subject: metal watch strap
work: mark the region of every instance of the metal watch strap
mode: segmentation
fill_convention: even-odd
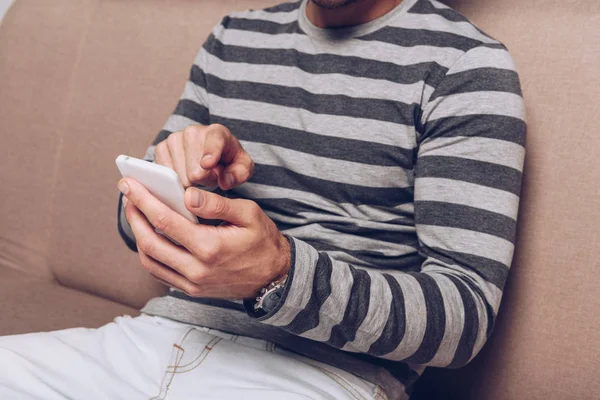
[[[283,295],[283,290],[288,278],[288,273],[284,277],[271,283],[266,287],[261,289],[258,297],[256,297],[256,302],[254,305],[254,310],[257,311],[262,310],[267,313],[271,312],[277,305],[280,301]]]

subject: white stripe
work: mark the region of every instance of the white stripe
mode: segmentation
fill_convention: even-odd
[[[189,118],[179,115],[172,114],[168,119],[162,129],[166,130],[170,132],[180,131],[184,129],[190,125],[197,125],[200,123]]]
[[[323,54],[332,54],[342,56],[350,56],[390,63],[401,66],[413,65],[421,63],[435,62],[448,68],[465,52],[461,50],[449,47],[419,46],[404,47],[383,42],[373,41],[366,42],[358,39],[346,39],[343,46],[333,43],[320,42],[317,47],[308,35],[292,33],[275,34],[269,34],[240,30],[228,29],[223,33],[217,32],[216,36],[224,44],[259,49],[293,49],[303,53],[312,55]]]
[[[293,239],[296,250],[296,255],[292,283],[285,301],[277,312],[272,316],[262,322],[276,326],[284,326],[290,324],[301,310],[305,309],[311,297],[315,270],[319,254],[316,250],[307,244],[297,239]]]
[[[207,108],[208,102],[208,96],[207,91],[203,88],[188,80],[185,85],[181,98],[191,100],[198,104],[202,105]],[[203,58],[203,49],[199,52],[198,58]],[[200,67],[203,71],[206,68]]]
[[[384,358],[398,360],[403,360],[413,355],[419,348],[423,340],[427,322],[427,318],[425,298],[421,286],[413,276],[407,274],[397,273],[393,275],[399,284],[402,291],[405,305],[405,315],[403,316],[405,323],[405,334],[397,348],[382,357]]]
[[[332,328],[343,320],[345,310],[347,309],[353,283],[353,277],[347,264],[341,263],[335,263],[332,270],[332,275],[330,281],[332,288],[332,292],[323,304],[319,312],[319,325],[310,330],[300,335],[310,339],[320,341],[327,341],[330,337]]]
[[[421,244],[428,247],[436,247],[445,250],[456,252],[460,252],[487,258],[497,261],[507,266],[510,266],[514,249],[514,245],[507,240],[492,235],[465,229],[440,226],[417,224],[417,231]]]
[[[307,132],[324,136],[342,138],[376,143],[399,147],[406,149],[413,149],[416,145],[416,135],[414,126],[405,125],[389,122],[344,116],[317,114],[303,109],[247,100],[222,98],[214,94],[207,94],[204,88],[196,86],[197,96],[187,89],[180,98],[197,102],[197,97],[206,95],[208,99],[206,103],[212,115],[227,118],[274,125]],[[185,87],[195,84],[189,81]],[[290,114],[296,117],[290,119]],[[344,127],[353,127],[348,130]]]
[[[236,192],[249,199],[270,199],[287,198],[309,206],[319,208],[335,216],[357,220],[385,222],[391,220],[404,217],[411,218],[414,214],[413,203],[403,204],[389,211],[366,205],[357,205],[349,203],[337,203],[326,198],[313,193],[297,190],[248,182],[236,188]],[[391,211],[397,209],[397,213]]]
[[[346,226],[350,225],[375,231],[411,233],[416,231],[414,225],[389,224],[371,220],[356,219],[356,218],[328,214],[321,212],[301,212],[292,216],[269,212],[269,216],[276,221],[290,224],[303,225],[322,222],[333,223]]]
[[[328,255],[334,260],[349,264],[356,268],[373,268],[373,266],[366,262],[350,255],[342,251],[332,251],[329,250],[325,251],[321,251]]]
[[[451,9],[450,7],[436,0],[430,0],[430,2],[435,8],[440,9]]]
[[[504,69],[513,71],[517,70],[515,64],[509,53],[503,49],[496,49],[484,47],[477,47],[470,50],[462,57],[457,61],[447,73],[448,76],[454,74],[479,68],[487,68]]]
[[[502,291],[495,285],[485,280],[479,275],[471,269],[454,264],[449,265],[437,260],[435,260],[430,257],[423,264],[422,272],[433,273],[443,273],[450,274],[457,277],[462,281],[469,280],[473,281],[477,287],[481,290],[485,298],[497,315],[502,295]],[[469,278],[465,278],[466,275]]]
[[[315,207],[327,212],[337,215],[346,216],[350,216],[347,212],[336,203],[326,198],[313,193],[290,189],[248,182],[236,188],[236,192],[247,198],[252,199],[288,198],[311,207]]]
[[[410,84],[400,84],[386,80],[357,77],[341,74],[314,74],[306,72],[297,67],[274,65],[259,65],[255,64],[226,62],[206,52],[207,62],[210,67],[210,74],[229,81],[244,81],[304,89],[312,94],[333,95],[343,95],[355,98],[367,98],[381,100],[390,100],[407,104],[420,103],[421,93],[428,98],[435,89],[422,81]],[[200,51],[207,52],[203,49]]]
[[[451,21],[440,15],[434,14],[414,14],[408,13],[402,18],[397,18],[391,21],[389,26],[407,29],[422,29],[439,32],[444,32],[458,35],[470,38],[485,43],[491,43],[495,44],[499,42],[479,32],[472,23],[465,21]]]
[[[486,162],[512,168],[521,172],[523,166],[523,162],[525,155],[525,148],[518,144],[502,140],[492,138],[476,137],[454,136],[455,137],[440,137],[424,141],[421,145],[419,151],[419,156],[425,155],[430,156],[449,156]]]
[[[274,125],[286,128],[298,130],[329,137],[343,138],[376,143],[400,147],[406,149],[413,149],[416,144],[416,136],[414,126],[401,125],[396,123],[344,116],[317,114],[303,109],[253,101],[234,99],[227,99],[211,94],[209,102],[211,114],[216,116]]]
[[[281,167],[302,175],[339,183],[357,185],[376,188],[403,188],[410,187],[411,183],[406,170],[400,167],[377,166],[317,156],[277,146],[255,142],[241,140],[240,142],[246,151],[252,158],[256,164],[260,164]]]
[[[437,98],[427,105],[425,114],[432,113],[425,120],[430,122],[439,119],[449,117],[472,115],[496,115],[507,116],[525,120],[525,112],[522,97],[516,94],[503,92],[485,91],[480,92],[460,93]]]
[[[465,205],[501,214],[516,220],[519,203],[519,197],[512,193],[467,182],[441,178],[427,178],[418,178],[415,183],[415,201],[434,201]]]
[[[317,224],[313,224],[284,230],[283,232],[297,238],[318,241],[326,244],[330,244],[339,248],[351,251],[362,251],[366,250],[373,251],[378,251],[387,256],[400,256],[414,253],[415,249],[410,246],[397,243],[391,243],[373,239],[337,232],[337,231],[325,228]]]
[[[484,345],[487,339],[487,335],[488,313],[483,300],[478,296],[473,298],[475,298],[477,312],[478,312],[478,322],[479,328],[477,334],[476,340],[474,344],[473,352],[469,360],[470,361],[474,358]]]
[[[449,278],[439,274],[428,274],[436,283],[440,289],[444,306],[445,314],[445,331],[440,345],[434,357],[427,365],[445,367],[451,363],[454,357],[462,334],[464,329],[464,321],[465,313],[463,301],[458,290]]]
[[[351,342],[346,343],[342,350],[364,353],[368,351],[370,347],[381,335],[384,329],[391,310],[391,305],[394,300],[388,283],[381,273],[372,271],[365,270],[369,275],[371,279],[370,290],[369,305],[367,313],[362,323],[358,328],[355,334],[355,339]],[[332,286],[335,282],[336,287],[340,284],[332,280]]]
[[[259,20],[272,22],[280,24],[285,24],[293,22],[298,20],[298,9],[293,9],[295,10],[284,12],[267,12],[262,10],[258,10],[235,12],[228,15],[233,18],[256,20]]]

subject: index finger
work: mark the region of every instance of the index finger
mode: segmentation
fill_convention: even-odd
[[[151,194],[145,187],[135,180],[130,178],[124,178],[119,181],[118,186],[123,195],[141,211],[155,228],[176,241],[192,252],[194,251],[194,243],[198,243],[195,237],[196,235],[195,224],[171,209]]]

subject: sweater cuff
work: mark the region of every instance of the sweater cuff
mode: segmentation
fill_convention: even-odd
[[[271,312],[267,313],[259,311],[254,311],[253,307],[256,302],[254,298],[245,300],[244,304],[247,314],[261,322],[276,326],[284,326],[289,324],[308,303],[312,291],[306,288],[312,288],[315,268],[319,255],[316,249],[304,242],[295,238],[288,237],[290,242],[291,256],[291,263],[287,281],[280,302]]]

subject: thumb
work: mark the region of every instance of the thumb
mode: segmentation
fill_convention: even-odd
[[[189,187],[185,193],[185,204],[189,211],[200,218],[212,220],[222,220],[238,226],[246,226],[248,222],[247,218],[243,218],[244,214],[244,202],[239,200],[230,199],[217,194],[193,187]]]

